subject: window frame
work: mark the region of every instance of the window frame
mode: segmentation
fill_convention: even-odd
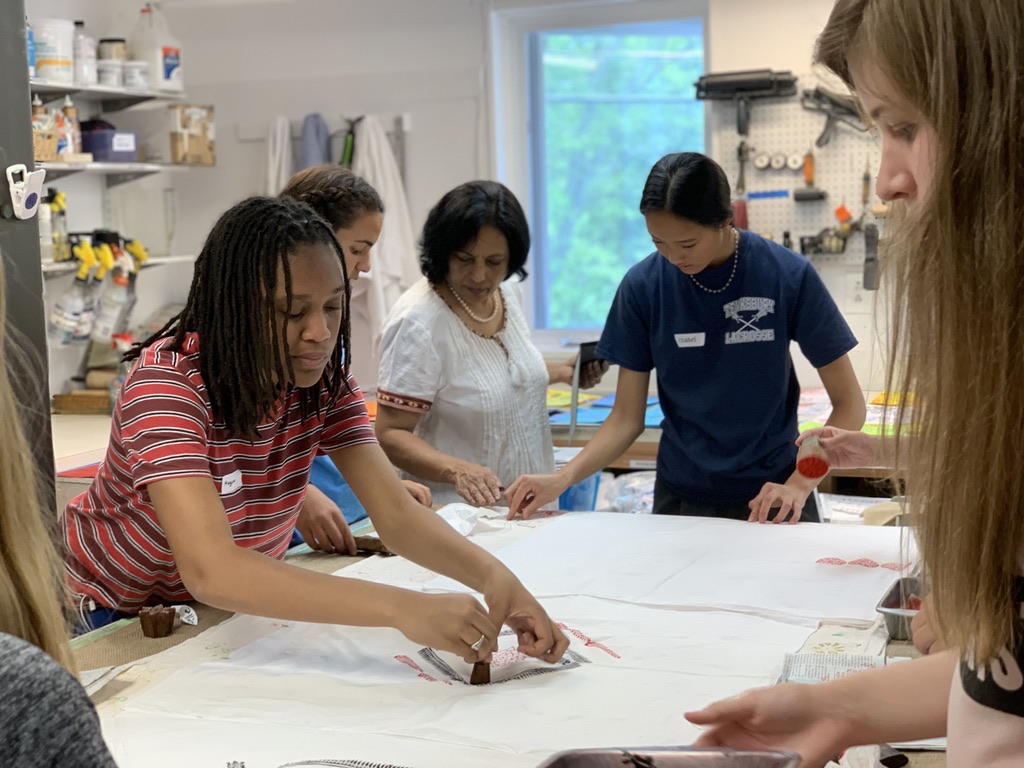
[[[533,33],[557,29],[594,27],[700,17],[703,29],[705,70],[709,59],[709,0],[638,0],[626,3],[613,0],[572,0],[555,5],[538,1],[527,6],[522,0],[496,0],[490,15],[491,60],[490,65],[490,122],[494,129],[494,175],[514,192],[527,212],[534,211],[531,181],[534,165],[530,150],[531,122],[537,106],[531,100],[528,40]],[[594,339],[599,332],[592,329],[545,329],[535,327],[533,268],[527,267],[531,274],[522,286],[523,308],[534,342],[542,352],[560,351]],[[705,107],[705,153],[711,136],[708,111]]]

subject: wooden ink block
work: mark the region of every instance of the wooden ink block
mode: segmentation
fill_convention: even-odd
[[[155,606],[142,608],[139,613],[139,618],[143,633],[146,637],[153,638],[165,637],[171,634],[176,613],[173,607]]]
[[[357,536],[354,536],[357,552],[367,552],[389,556],[393,554],[378,537],[372,536]]]
[[[485,661],[474,663],[470,681],[470,685],[481,685],[490,683],[490,663]]]

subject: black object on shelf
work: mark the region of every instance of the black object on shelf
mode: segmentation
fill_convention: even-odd
[[[774,71],[770,69],[760,69],[707,74],[700,77],[696,83],[696,98],[700,100],[734,100],[737,104],[737,132],[744,137],[748,134],[750,104],[755,99],[792,96],[796,94],[797,77],[789,71]]]

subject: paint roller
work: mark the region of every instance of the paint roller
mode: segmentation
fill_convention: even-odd
[[[696,83],[696,98],[700,100],[734,100],[737,105],[737,132],[742,136],[748,135],[750,105],[753,100],[763,98],[792,96],[796,94],[796,77],[789,71],[774,71],[770,69],[759,69],[706,74],[700,77]]]

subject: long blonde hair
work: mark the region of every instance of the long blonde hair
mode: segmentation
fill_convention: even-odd
[[[5,425],[4,439],[0,441],[0,631],[17,636],[39,647],[68,669],[74,671],[67,630],[59,599],[63,592],[63,574],[52,539],[44,524],[39,501],[37,474],[22,426],[19,403],[12,389],[9,365],[19,351],[12,345],[6,325],[6,297],[2,264],[0,262],[0,424]]]
[[[933,178],[925,197],[887,227],[886,271],[893,275],[892,347],[888,367],[889,391],[915,393],[917,406],[897,414],[896,464],[906,468],[907,496],[914,511],[921,511],[918,539],[932,585],[938,627],[946,642],[983,660],[995,656],[1019,631],[1011,590],[1024,556],[1024,318],[1021,308],[1024,280],[1024,11],[1021,0],[838,0],[818,41],[815,57],[851,85],[850,61],[877,66],[879,73],[935,128],[938,146]]]

